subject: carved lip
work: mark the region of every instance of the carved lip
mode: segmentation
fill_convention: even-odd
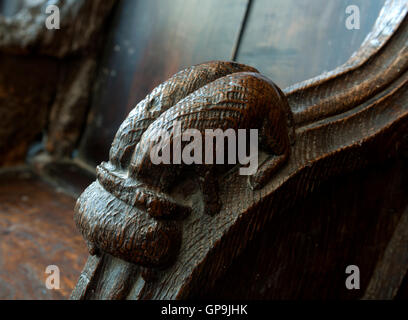
[[[177,257],[181,244],[181,226],[178,221],[160,220],[153,218],[144,211],[129,205],[118,199],[102,187],[99,182],[95,181],[79,197],[75,208],[74,219],[77,226],[84,238],[91,244],[101,250],[126,261],[147,267],[160,268],[165,268]]]
[[[96,169],[97,175],[97,179],[104,189],[119,199],[131,206],[139,206],[147,210],[148,213],[152,216],[159,219],[170,219],[175,220],[184,219],[187,215],[191,213],[191,208],[177,202],[168,195],[157,190],[139,181],[129,178],[126,173],[120,174],[115,174],[112,165],[109,163],[102,162]]]

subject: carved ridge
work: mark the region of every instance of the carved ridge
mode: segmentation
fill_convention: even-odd
[[[408,34],[408,21],[404,18],[408,10],[408,4],[404,1],[387,0],[376,22],[373,30],[367,37],[358,51],[343,65],[334,70],[292,86],[284,90],[294,114],[295,122],[297,127],[310,124],[334,115],[343,113],[357,106],[383,90],[400,76],[408,67],[408,50],[406,45]],[[319,95],[315,94],[318,89]]]

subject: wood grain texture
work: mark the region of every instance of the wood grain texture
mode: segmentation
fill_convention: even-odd
[[[236,61],[254,66],[262,73],[275,80],[278,85],[283,88],[316,76],[326,71],[332,70],[345,62],[359,47],[372,28],[381,8],[385,0],[334,0],[330,1],[320,0],[307,1],[303,0],[253,0],[253,2],[243,34],[241,43],[238,49]],[[345,11],[349,5],[357,5],[360,11],[360,29],[348,30],[345,24],[346,19],[349,15]]]
[[[32,1],[22,0],[18,6],[16,6],[17,12],[4,16],[0,13],[0,51],[11,54],[24,55],[30,54],[45,55],[55,57],[62,58],[68,55],[77,54],[87,50],[95,45],[95,39],[108,14],[112,8],[116,0],[96,0],[92,1],[78,0],[57,0],[51,3],[59,8],[60,16],[60,29],[47,29],[45,26],[46,19],[50,16],[46,12],[46,7],[51,4],[44,0],[36,1]]]
[[[247,0],[235,0],[219,1],[215,0],[201,1],[196,0],[188,1],[178,0],[169,2],[165,0],[144,0],[138,1],[126,0],[120,2],[111,26],[111,30],[98,76],[86,131],[80,147],[80,156],[94,166],[107,159],[110,145],[119,126],[134,107],[151,90],[176,72],[189,66],[211,60],[228,60],[238,34],[238,29],[245,12]]]
[[[117,1],[113,0],[106,1],[76,1],[72,2],[74,13],[69,13],[67,9],[62,11],[64,22],[61,28],[66,34],[55,33],[47,36],[53,39],[48,41],[52,44],[49,49],[47,44],[43,44],[43,54],[50,54],[65,58],[59,64],[59,75],[57,81],[56,91],[49,117],[49,125],[47,129],[46,150],[56,158],[71,157],[74,150],[83,131],[89,109],[93,84],[95,80],[97,67],[100,59],[100,52],[104,42],[111,15]]]
[[[299,126],[305,126],[309,123],[324,119],[342,113],[346,112],[362,103],[384,89],[397,79],[403,76],[408,66],[408,51],[406,43],[408,38],[406,13],[408,6],[406,1],[387,1],[382,9],[373,29],[369,34],[358,51],[354,53],[346,63],[333,70],[285,89],[286,94],[294,113],[295,123]],[[318,89],[319,95],[315,94]]]
[[[291,149],[291,154],[286,165],[277,172],[261,190],[253,190],[248,187],[245,177],[235,174],[224,176],[219,186],[219,196],[223,203],[220,213],[213,216],[194,211],[182,221],[183,237],[177,259],[172,265],[150,278],[134,277],[133,270],[127,274],[133,283],[127,290],[126,298],[141,299],[184,299],[205,294],[210,288],[214,288],[217,282],[254,239],[281,212],[288,212],[294,201],[303,199],[331,177],[349,173],[373,163],[380,163],[405,151],[404,144],[408,127],[408,83],[406,42],[408,33],[406,16],[408,8],[406,1],[387,1],[370,35],[359,52],[344,65],[333,71],[295,86],[286,91],[290,106],[295,113],[296,129],[296,142]],[[93,277],[82,277],[71,298],[116,298],[112,293],[92,291],[104,279],[111,279],[109,274],[120,268],[127,268],[128,262],[120,262],[102,253],[98,259],[90,258],[89,269],[83,272]],[[111,211],[109,207],[115,200],[106,198],[108,193],[95,183],[91,187],[91,195],[84,195],[103,212]],[[382,243],[372,256],[376,255],[385,247]],[[105,272],[104,266],[114,266],[110,271]],[[389,221],[390,229],[396,225]],[[385,241],[390,232],[380,241]],[[370,221],[376,226],[378,221]],[[128,283],[121,278],[121,283]],[[118,297],[124,296],[122,291]]]
[[[79,229],[90,246],[92,252],[104,251],[116,257],[150,268],[162,268],[174,261],[180,247],[182,237],[180,223],[174,221],[186,215],[185,210],[192,205],[188,200],[180,203],[169,196],[160,196],[170,191],[170,185],[187,183],[198,184],[203,198],[203,213],[213,215],[218,214],[222,205],[218,199],[216,178],[208,185],[207,176],[216,176],[216,165],[193,165],[189,167],[197,172],[186,175],[187,165],[154,165],[151,161],[151,151],[157,143],[159,130],[165,130],[170,136],[169,144],[175,144],[178,135],[188,129],[196,129],[203,137],[207,129],[235,130],[246,129],[259,129],[263,150],[271,157],[271,161],[266,161],[251,178],[250,185],[253,189],[259,189],[269,180],[270,176],[282,166],[290,155],[291,135],[293,136],[293,120],[291,111],[284,95],[270,80],[244,65],[225,62],[211,62],[184,69],[155,89],[134,109],[119,130],[112,145],[110,163],[102,163],[97,169],[97,182],[89,187],[78,200],[74,218]],[[208,156],[203,139],[200,163]],[[172,131],[175,125],[174,121],[180,121],[180,133]],[[180,152],[187,143],[180,140]],[[136,209],[138,205],[144,207],[141,211]],[[132,156],[122,156],[127,153]],[[143,210],[147,210],[148,216]]]
[[[123,169],[129,165],[131,153],[139,142],[144,132],[156,119],[160,115],[172,107],[177,103],[205,85],[224,76],[237,72],[258,72],[254,68],[241,64],[226,62],[215,62],[204,63],[184,69],[174,75],[157,87],[139,103],[134,108],[119,128],[111,147],[109,157],[113,166]]]
[[[58,66],[56,62],[44,58],[22,57],[11,56],[0,53],[0,115],[2,122],[0,129],[0,166],[8,166],[15,165],[24,161],[29,144],[44,130],[48,121],[48,115],[55,92],[55,80],[58,76]]]
[[[71,59],[66,59],[59,63],[59,72],[57,81],[53,80],[56,86],[52,104],[50,108],[45,147],[48,153],[59,159],[66,157],[71,157],[73,151],[76,147],[86,121],[86,115],[88,111],[92,85],[95,77],[97,62],[97,56],[95,51],[83,57]]]
[[[376,267],[376,263],[381,259],[408,203],[407,192],[408,168],[403,158],[389,160],[380,164],[372,164],[367,167],[322,183],[316,190],[304,199],[297,200],[292,207],[276,213],[256,235],[244,252],[235,260],[209,292],[198,293],[194,298],[205,299],[300,299],[305,300],[358,299],[362,298]],[[360,270],[360,290],[348,290],[344,284],[348,275],[345,272],[347,265],[357,265]],[[388,261],[389,268],[403,268],[404,264],[395,263],[399,253],[396,252],[395,259]],[[392,278],[385,276],[382,280],[384,290],[392,287]]]
[[[74,286],[86,259],[86,247],[80,235],[75,229],[72,219],[72,211],[75,201],[73,197],[66,195],[54,187],[44,182],[29,169],[22,168],[1,172],[0,177],[0,299],[67,299]],[[47,265],[57,265],[60,269],[60,290],[49,290],[44,286],[47,275],[45,272]]]
[[[402,284],[404,278],[408,273],[408,205],[406,209],[403,213],[388,245],[383,255],[377,265],[371,280],[366,290],[363,299],[394,299],[396,296]]]

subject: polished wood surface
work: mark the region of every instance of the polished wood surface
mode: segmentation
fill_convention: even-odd
[[[350,56],[356,51],[372,28],[385,0],[311,0],[254,0],[250,10],[248,19],[237,55],[237,61],[256,67],[261,72],[274,79],[279,86],[283,88],[333,69],[347,61]],[[345,23],[346,19],[349,15],[345,11],[349,5],[356,5],[360,10],[360,29],[347,30]]]
[[[87,249],[80,234],[76,231],[72,217],[75,198],[67,195],[59,188],[46,183],[30,170],[22,168],[0,173],[0,299],[64,299],[68,298],[77,280],[86,260]],[[45,271],[48,265],[57,265],[60,270],[60,290],[48,290],[45,285],[47,275]]]
[[[138,1],[126,0],[120,2],[111,26],[111,31],[102,61],[93,99],[92,107],[86,131],[80,147],[80,155],[94,165],[108,158],[110,144],[119,126],[133,107],[151,90],[157,85],[179,70],[191,65],[211,60],[229,60],[234,45],[239,33],[239,27],[247,6],[247,0],[208,0],[204,1],[194,0],[189,1],[145,0]]]

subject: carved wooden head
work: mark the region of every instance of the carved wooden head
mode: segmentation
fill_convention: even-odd
[[[94,254],[98,249],[130,262],[152,268],[163,268],[171,264],[177,256],[182,240],[183,219],[188,216],[194,203],[192,195],[187,201],[177,186],[193,189],[196,180],[203,205],[203,213],[216,214],[222,207],[217,192],[219,173],[215,165],[202,164],[198,165],[174,164],[153,164],[150,151],[157,142],[157,131],[162,130],[169,132],[170,144],[175,136],[172,132],[174,120],[181,123],[181,131],[193,128],[203,133],[207,129],[258,129],[260,145],[270,156],[250,179],[250,188],[261,188],[271,176],[288,158],[293,134],[292,114],[284,95],[272,82],[253,68],[238,63],[214,61],[184,69],[156,88],[132,110],[117,132],[110,151],[109,162],[97,166],[97,180],[85,190],[78,200],[75,212],[75,221]]]

